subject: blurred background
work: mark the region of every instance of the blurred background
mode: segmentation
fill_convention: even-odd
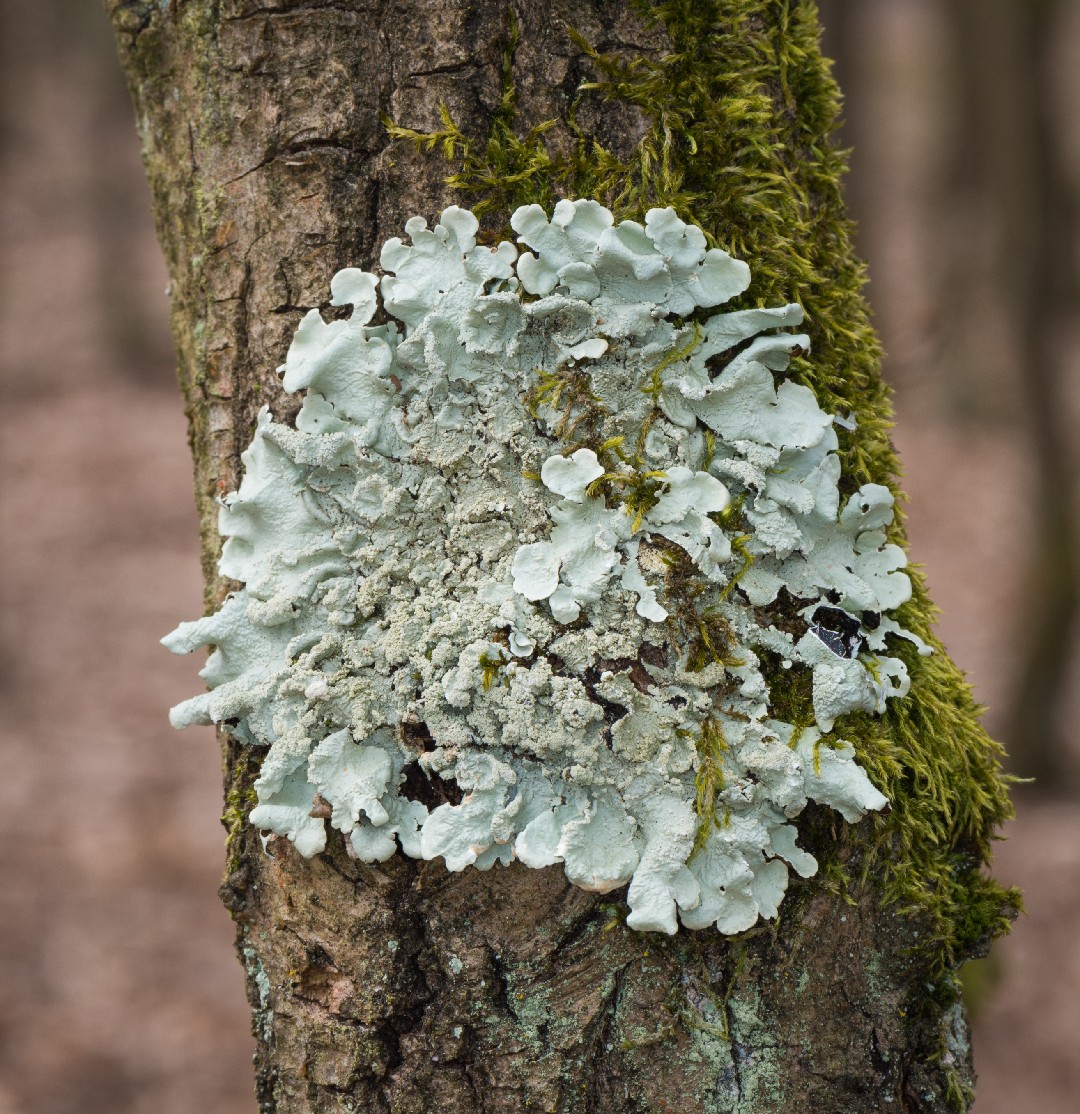
[[[5,755],[0,784],[0,1114],[251,1114],[251,1037],[230,922],[215,896],[223,858],[218,753],[209,730],[170,731],[165,709],[196,690],[195,663],[167,655],[156,640],[202,608],[196,530],[184,421],[167,329],[166,275],[157,250],[132,118],[104,15],[93,0],[1,0],[0,7],[0,715]],[[848,191],[896,399],[913,559],[925,565],[946,642],[987,706],[986,723],[1010,748],[1010,769],[1038,781],[1017,793],[1018,813],[996,860],[1000,876],[1024,888],[1029,912],[971,977],[980,1114],[1073,1114],[1080,1106],[1080,675],[1076,522],[1080,408],[1077,201],[1080,196],[1080,3],[1075,0],[822,0],[827,42],[848,100],[842,142],[855,148]]]

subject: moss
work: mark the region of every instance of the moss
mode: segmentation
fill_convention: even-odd
[[[227,832],[226,843],[227,862],[225,873],[226,879],[241,866],[244,849],[244,835],[250,832],[248,817],[251,811],[258,803],[253,784],[260,767],[259,755],[249,747],[238,747],[234,745],[231,766],[232,774],[226,778],[226,794],[221,821]]]
[[[587,371],[581,367],[562,366],[552,372],[538,369],[536,384],[525,393],[524,400],[527,411],[534,417],[538,417],[542,408],[561,414],[553,429],[554,436],[564,443],[566,454],[580,447],[594,447],[603,462],[616,446],[608,443],[595,445],[601,420],[607,412],[598,396],[593,391],[591,379]]]
[[[880,350],[862,293],[864,270],[853,251],[840,189],[846,155],[829,140],[838,119],[839,94],[818,45],[820,27],[812,0],[631,0],[644,20],[665,30],[671,49],[662,55],[631,58],[596,52],[580,35],[573,36],[595,71],[563,115],[520,133],[516,126],[513,62],[518,33],[512,22],[504,64],[503,94],[488,137],[465,136],[444,111],[442,130],[425,135],[391,124],[391,134],[443,155],[456,167],[447,181],[497,229],[520,203],[550,204],[560,196],[597,198],[621,219],[640,218],[651,205],[672,205],[682,218],[702,227],[712,243],[751,263],[753,282],[746,294],[725,309],[799,302],[807,313],[812,352],[793,361],[791,376],[813,388],[825,409],[854,415],[858,428],[841,434],[842,488],[848,494],[867,481],[898,488],[899,463],[890,440],[891,406],[880,370]],[[889,812],[868,822],[873,839],[862,857],[864,878],[881,878],[886,898],[929,923],[926,945],[934,972],[950,969],[1006,931],[1020,900],[985,874],[995,830],[1012,815],[998,746],[984,734],[968,684],[931,634],[934,612],[918,570],[911,570],[915,593],[899,621],[935,647],[929,659],[900,648],[912,675],[912,692],[881,717],[852,714],[839,722],[836,734],[852,740],[870,777],[892,803]],[[621,160],[579,126],[576,109],[586,96],[636,106],[648,130],[631,158]],[[791,693],[789,720],[800,724],[808,693]],[[545,141],[554,128],[571,138],[557,147]],[[898,517],[891,540],[904,544],[903,522]],[[794,678],[786,674],[771,687],[779,695]]]
[[[723,817],[717,813],[716,796],[724,790],[723,757],[728,748],[721,726],[715,719],[707,719],[703,725],[700,737],[697,742],[699,764],[695,782],[696,795],[695,810],[702,820],[695,842],[695,850],[700,849],[706,842],[711,824],[723,823]]]
[[[497,678],[501,678],[502,684],[509,685],[509,678],[505,671],[508,659],[503,656],[494,657],[485,652],[480,655],[478,660],[482,673],[482,687],[485,692],[489,690]]]

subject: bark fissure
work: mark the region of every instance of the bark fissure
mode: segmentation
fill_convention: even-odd
[[[293,158],[311,153],[329,150],[335,152],[349,154],[350,148],[334,139],[309,139],[295,142],[269,154],[253,166],[222,183],[226,186],[236,183],[264,168],[276,160]]]

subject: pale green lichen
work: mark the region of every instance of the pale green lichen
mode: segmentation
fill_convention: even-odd
[[[444,109],[442,129],[426,134],[387,120],[391,134],[443,155],[451,165],[447,181],[497,228],[522,204],[550,205],[559,194],[600,199],[621,218],[641,219],[650,206],[672,206],[716,244],[754,263],[751,287],[733,305],[748,308],[794,299],[806,309],[814,355],[792,360],[791,377],[813,388],[841,417],[840,457],[846,484],[895,484],[900,469],[888,435],[892,409],[879,368],[880,352],[862,295],[863,270],[854,253],[840,191],[846,155],[829,140],[838,119],[838,93],[819,48],[820,25],[813,0],[630,0],[635,11],[667,40],[657,53],[604,54],[570,31],[594,71],[559,117],[522,130],[517,127],[514,61],[517,33],[512,21],[504,58],[503,96],[486,135],[468,135]],[[996,744],[983,732],[969,686],[944,652],[921,658],[914,646],[895,651],[910,667],[912,698],[891,703],[882,717],[856,712],[842,724],[872,778],[891,800],[890,810],[873,818],[870,845],[860,857],[865,875],[877,877],[884,899],[929,922],[919,941],[939,974],[1005,932],[1020,903],[1016,890],[1006,890],[984,872],[996,830],[1012,813]],[[589,102],[590,116],[612,101],[641,114],[645,131],[630,153],[621,158],[580,124],[582,102]],[[810,687],[791,675],[771,693],[784,718],[797,723],[812,721]],[[916,569],[911,600],[902,607],[903,624],[933,646],[933,608]],[[846,853],[824,863],[827,874],[842,884],[850,858]],[[898,517],[887,531],[892,542],[904,543]]]
[[[533,868],[561,863],[573,884],[603,892],[628,884],[629,927],[673,933],[678,924],[736,933],[777,914],[792,869],[812,875],[817,860],[798,846],[792,822],[813,799],[854,820],[887,802],[858,766],[850,743],[829,737],[836,717],[858,710],[876,714],[907,689],[906,664],[884,652],[887,638],[914,637],[885,615],[910,595],[903,553],[882,532],[893,516],[888,490],[867,484],[841,505],[835,426],[808,388],[777,377],[810,340],[782,330],[801,322],[800,307],[715,313],[750,282],[750,272],[666,208],[620,224],[595,201],[560,201],[550,216],[528,205],[510,219],[523,247],[477,245],[474,214],[452,206],[431,230],[417,217],[382,250],[383,279],[352,269],[334,276],[333,303],[353,306],[351,317],[327,323],[316,310],[302,320],[282,371],[286,391],[307,391],[293,428],[261,414],[241,485],[221,509],[222,573],[245,584],[214,616],[182,627],[165,641],[176,652],[215,645],[204,674],[212,690],[174,709],[174,723],[224,723],[241,742],[266,747],[251,822],[311,855],[325,848],[326,822],[347,836],[350,852],[368,863],[402,851],[458,870],[517,859]],[[787,673],[809,674],[816,723],[784,722],[761,667],[761,653],[779,656]],[[403,786],[413,765],[465,794],[431,809]],[[571,392],[537,391],[538,383],[574,381]],[[381,302],[390,322],[369,324]]]

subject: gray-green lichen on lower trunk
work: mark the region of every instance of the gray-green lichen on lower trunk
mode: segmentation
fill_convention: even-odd
[[[448,873],[440,865],[400,859],[369,867],[348,858],[339,844],[309,863],[282,840],[266,856],[246,822],[253,768],[244,748],[226,740],[230,863],[222,894],[235,920],[256,1025],[258,1098],[263,1111],[611,1112],[940,1111],[965,1108],[972,1074],[952,968],[988,940],[1002,920],[1002,895],[977,880],[990,828],[1005,812],[991,752],[977,732],[970,703],[941,653],[914,678],[913,709],[881,731],[848,728],[894,803],[892,829],[867,821],[851,830],[825,811],[814,814],[803,840],[830,870],[788,896],[779,921],[733,942],[707,931],[660,939],[627,930],[622,904],[570,887],[560,869]],[[194,0],[161,4],[109,1],[134,97],[161,238],[172,274],[173,324],[191,429],[210,601],[228,588],[214,577],[216,499],[237,485],[239,457],[263,403],[284,414],[278,367],[302,312],[326,304],[331,274],[343,266],[372,267],[376,248],[416,212],[430,217],[456,199],[440,155],[391,141],[382,117],[422,132],[442,128],[441,102],[462,135],[480,137],[473,162],[510,182],[506,200],[532,201],[547,168],[528,175],[538,147],[482,141],[506,115],[505,58],[511,27],[506,0],[294,3]],[[826,145],[831,96],[813,40],[813,5],[797,0],[723,0],[635,6],[621,0],[514,5],[520,37],[511,63],[520,134],[548,119],[560,121],[544,138],[553,164],[564,157],[566,194],[586,194],[572,168],[576,126],[631,168],[673,89],[647,67],[672,56],[683,108],[693,112],[696,57],[724,135],[756,134],[725,153],[699,121],[669,115],[715,163],[686,170],[686,151],[659,150],[660,186],[642,179],[642,199],[665,189],[690,210],[708,210],[701,183],[716,174],[714,203],[739,240],[728,245],[766,277],[751,293],[763,305],[797,297],[810,312],[820,367],[806,368],[803,381],[860,411],[861,436],[848,446],[848,465],[860,481],[891,478],[884,397],[836,192],[838,161]],[[614,99],[576,93],[604,67],[580,42],[646,67],[607,75]],[[909,871],[863,870],[871,850],[886,845]]]

